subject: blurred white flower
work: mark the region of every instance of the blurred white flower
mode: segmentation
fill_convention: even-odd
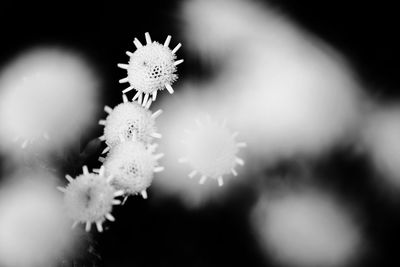
[[[0,77],[0,125],[0,148],[4,149],[9,153],[19,153],[17,146],[21,147],[33,146],[33,151],[42,153],[56,150],[67,145],[72,141],[76,139],[79,132],[84,131],[87,125],[93,120],[95,108],[98,102],[97,81],[90,68],[79,55],[60,48],[38,48],[23,53],[3,68]]]
[[[239,148],[246,146],[246,143],[236,141],[235,139],[238,134],[237,132],[232,132],[226,127],[225,122],[219,123],[211,119],[211,116],[206,116],[205,120],[196,119],[196,128],[188,130],[189,129],[185,129],[186,137],[182,140],[184,148],[184,157],[180,158],[178,162],[187,163],[194,169],[188,174],[189,178],[193,178],[199,173],[201,176],[199,183],[203,184],[209,177],[218,181],[219,186],[223,186],[223,176],[229,174],[237,175],[235,168],[238,165],[244,166],[244,161],[238,156]]]
[[[317,156],[339,143],[348,141],[358,123],[362,98],[358,83],[342,58],[328,47],[299,29],[287,19],[268,8],[252,2],[236,0],[232,1],[223,0],[209,1],[193,0],[185,2],[182,15],[185,21],[191,21],[186,25],[185,36],[190,47],[204,52],[204,62],[208,62],[210,58],[218,60],[217,76],[206,85],[197,86],[200,93],[211,95],[217,100],[210,103],[208,113],[227,119],[249,145],[249,153],[264,163],[298,155]],[[228,56],[218,57],[222,49]],[[165,104],[169,111],[177,106]]]
[[[219,99],[214,97],[216,95],[205,93],[198,89],[198,85],[190,84],[186,84],[182,91],[177,93],[173,97],[161,102],[162,108],[168,110],[159,119],[157,124],[159,131],[163,133],[163,138],[159,140],[160,150],[164,151],[166,156],[163,160],[165,171],[160,174],[160,178],[154,180],[152,188],[157,191],[154,196],[174,195],[180,198],[184,204],[191,208],[199,207],[211,201],[220,201],[227,195],[238,181],[242,181],[241,176],[248,167],[246,154],[244,153],[240,157],[246,159],[246,165],[242,168],[234,169],[239,173],[238,177],[232,177],[228,183],[222,187],[216,186],[215,181],[208,179],[200,186],[198,179],[189,179],[187,174],[191,171],[189,164],[181,164],[177,161],[183,157],[187,156],[186,149],[182,141],[186,136],[185,129],[196,129],[195,118],[201,118],[207,113],[212,114],[217,104],[220,103]],[[213,156],[206,153],[199,153],[200,158],[204,157],[204,162],[207,163]],[[193,143],[193,150],[198,146],[203,146],[205,140],[200,140],[200,144]],[[213,116],[213,120],[222,122],[225,118],[217,116]],[[230,121],[228,119],[225,126],[235,132],[236,129],[231,127]],[[231,173],[231,168],[223,170]],[[219,141],[220,136],[211,138],[218,138]],[[243,149],[246,153],[248,149]],[[242,139],[241,134],[238,138]]]
[[[16,177],[12,177],[9,184],[3,185],[0,191],[0,266],[12,267],[51,266],[71,252],[72,246],[76,241],[74,235],[71,230],[70,223],[63,210],[62,199],[55,189],[53,178],[48,174],[43,174],[27,175],[30,179],[20,179],[25,176],[20,174]]]
[[[371,112],[367,113],[363,126],[360,131],[360,136],[361,146],[370,157],[373,163],[382,175],[382,178],[387,181],[391,188],[400,188],[400,105],[392,105],[394,106],[375,107]]]
[[[261,198],[259,202],[255,207],[252,213],[253,225],[260,243],[268,255],[279,263],[292,266],[345,266],[354,260],[357,253],[361,252],[361,238],[359,230],[352,219],[350,214],[341,206],[337,203],[329,196],[318,192],[308,191],[302,192],[288,192],[270,197]]]
[[[227,0],[191,0],[185,1],[182,7],[182,19],[184,23],[183,33],[186,39],[187,47],[192,52],[199,53],[204,57],[203,60],[217,60],[226,59],[237,51],[243,48],[246,49],[245,45],[254,39],[254,37],[260,34],[266,22],[271,23],[276,27],[280,27],[280,22],[273,19],[276,15],[270,14],[266,15],[258,10],[264,8],[255,1]]]

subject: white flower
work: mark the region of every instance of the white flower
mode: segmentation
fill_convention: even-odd
[[[54,177],[47,173],[38,172],[33,174],[22,172],[22,178],[20,173],[12,177],[6,185],[2,184],[0,195],[0,266],[55,266],[58,259],[70,251],[75,242],[79,242],[75,233],[71,231],[68,218],[63,211],[62,198],[55,192],[53,182]]]
[[[157,133],[155,125],[155,119],[162,113],[162,109],[153,113],[146,109],[145,109],[135,102],[129,102],[124,94],[123,98],[124,102],[118,105],[113,109],[107,106],[105,107],[105,111],[109,114],[105,120],[100,120],[99,124],[104,125],[104,135],[100,137],[100,140],[105,141],[108,147],[102,153],[106,153],[112,148],[124,140],[133,140],[144,143],[146,145],[150,143],[155,138],[161,138],[161,134]]]
[[[42,48],[26,52],[9,64],[2,72],[0,76],[0,130],[0,146],[9,152],[17,152],[14,141],[18,141],[18,145],[24,148],[31,144],[33,152],[49,152],[64,147],[76,139],[77,134],[89,124],[93,117],[97,100],[96,88],[98,83],[85,62],[75,54],[59,49],[46,49]]]
[[[177,77],[175,73],[177,69],[176,66],[184,61],[180,60],[175,61],[176,57],[175,53],[181,47],[180,43],[172,50],[168,47],[172,36],[168,36],[164,44],[163,45],[157,42],[152,42],[150,35],[147,32],[145,35],[147,44],[143,46],[137,38],[135,38],[134,43],[137,49],[134,53],[128,51],[127,54],[130,58],[128,64],[118,64],[118,67],[127,70],[127,77],[120,80],[120,83],[124,83],[128,82],[131,85],[122,92],[125,93],[131,90],[135,89],[137,92],[133,99],[134,100],[138,99],[141,103],[144,94],[143,102],[145,106],[149,100],[149,96],[152,95],[152,101],[155,101],[157,96],[157,92],[166,88],[171,95],[174,91],[171,85],[176,81]]]
[[[240,142],[238,143],[234,140],[238,133],[232,133],[225,127],[225,123],[220,125],[208,117],[204,123],[196,119],[197,129],[193,130],[194,131],[186,130],[188,137],[183,141],[186,153],[185,157],[178,159],[182,163],[188,162],[194,170],[188,175],[192,179],[198,172],[201,175],[200,184],[203,184],[207,178],[212,178],[218,181],[219,186],[223,186],[223,180],[222,176],[231,173],[236,176],[237,174],[235,167],[237,164],[244,165],[244,161],[237,156],[240,147],[245,147],[247,144]]]
[[[157,160],[163,157],[163,154],[152,155],[157,145],[149,145],[147,149],[142,143],[131,140],[127,140],[112,148],[104,163],[106,175],[113,176],[112,185],[119,190],[123,191],[128,195],[141,194],[143,198],[147,198],[147,194],[146,190],[152,183],[155,172],[160,172],[164,170],[164,168],[159,166]]]
[[[111,213],[113,205],[117,205],[121,203],[120,201],[113,198],[123,195],[123,191],[116,191],[110,184],[112,177],[104,178],[104,168],[100,169],[99,174],[90,173],[85,165],[83,168],[83,173],[74,179],[67,174],[66,179],[70,182],[66,188],[58,187],[59,190],[65,193],[64,198],[67,213],[74,222],[73,227],[74,227],[79,223],[86,223],[86,231],[90,231],[92,223],[95,223],[99,232],[103,231],[102,223],[107,219],[111,221],[115,220]]]

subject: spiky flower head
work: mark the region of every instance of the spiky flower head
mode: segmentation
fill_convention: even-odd
[[[90,231],[92,223],[95,223],[99,232],[103,231],[102,223],[107,219],[111,221],[115,220],[111,213],[113,205],[117,205],[121,203],[120,200],[114,198],[123,195],[123,191],[116,191],[112,185],[110,184],[112,177],[105,178],[104,173],[104,168],[100,169],[99,174],[89,173],[88,169],[85,165],[83,168],[83,173],[74,179],[68,175],[66,177],[69,182],[68,186],[66,188],[58,187],[60,191],[64,192],[64,199],[66,211],[68,215],[74,222],[73,228],[79,223],[86,223],[86,231]]]
[[[144,94],[144,103],[146,104],[151,94],[152,98],[152,101],[156,100],[157,92],[166,88],[171,94],[174,92],[171,86],[177,79],[177,75],[175,74],[177,70],[176,66],[183,62],[183,60],[179,60],[175,61],[176,57],[175,53],[181,47],[180,43],[172,50],[168,47],[172,36],[168,36],[164,44],[163,45],[157,42],[151,40],[149,33],[145,33],[147,45],[142,45],[140,41],[136,38],[134,39],[134,43],[137,49],[134,53],[128,51],[127,54],[130,58],[128,64],[118,64],[118,67],[127,70],[127,77],[120,80],[120,84],[127,82],[131,85],[122,92],[125,93],[131,90],[135,89],[137,92],[133,99],[134,100],[138,99],[141,100]]]
[[[124,94],[123,100],[125,101],[112,109],[106,105],[105,110],[108,114],[107,118],[98,122],[102,125],[104,125],[104,135],[100,137],[100,140],[104,140],[108,146],[102,153],[106,153],[112,148],[124,140],[133,140],[147,144],[151,143],[154,138],[161,138],[161,134],[157,133],[155,123],[155,119],[162,113],[162,109],[153,113],[150,111],[141,107],[139,103],[135,102],[129,102]]]
[[[162,154],[153,155],[156,145],[151,145],[146,148],[143,144],[132,140],[128,140],[119,144],[112,148],[105,161],[104,164],[106,174],[114,177],[112,184],[116,189],[124,191],[126,195],[134,195],[140,193],[145,198],[147,198],[147,194],[146,190],[152,183],[155,172],[160,172],[165,168],[158,166],[158,160],[164,155]]]
[[[243,160],[237,156],[240,147],[244,147],[247,145],[242,142],[236,142],[237,133],[232,133],[225,127],[225,123],[219,124],[209,117],[204,121],[196,120],[197,127],[194,131],[186,130],[187,137],[183,142],[186,155],[178,161],[182,163],[188,163],[194,170],[188,175],[191,179],[198,173],[201,175],[200,184],[203,184],[207,178],[212,178],[218,181],[219,186],[223,186],[223,180],[222,176],[231,173],[235,176],[237,175],[235,168],[237,164],[241,165],[245,164]]]

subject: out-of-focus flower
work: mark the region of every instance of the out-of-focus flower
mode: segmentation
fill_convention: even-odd
[[[265,198],[261,198],[258,204],[254,208],[252,216],[254,228],[260,243],[270,257],[282,264],[293,266],[347,266],[361,250],[361,238],[359,230],[352,219],[350,214],[329,196],[321,193],[306,190],[301,192],[288,192],[271,196]]]
[[[187,41],[194,50],[202,52],[204,62],[208,64],[210,60],[217,60],[216,74],[211,81],[197,87],[201,94],[208,95],[217,100],[207,103],[208,108],[207,112],[214,116],[226,118],[247,142],[250,148],[248,152],[265,165],[274,161],[295,156],[317,156],[338,144],[347,142],[357,128],[363,97],[358,84],[346,62],[333,50],[298,28],[286,18],[267,6],[261,6],[250,1],[230,0],[193,0],[185,2],[182,14],[183,19],[188,22],[184,31]],[[173,100],[165,99],[164,105],[171,109],[183,109],[169,104]],[[180,92],[186,91],[185,87]]]
[[[266,9],[255,1],[229,0],[191,0],[183,2],[181,13],[184,27],[182,29],[186,39],[187,47],[191,52],[199,53],[206,62],[213,62],[222,60],[226,60],[242,49],[248,49],[245,47],[253,41],[257,41],[256,36],[260,36],[265,28],[265,24],[268,23],[278,31],[281,26],[281,22],[274,19],[280,16],[271,12],[267,16],[259,10]]]
[[[36,174],[23,175],[19,174],[8,181],[10,184],[3,184],[0,193],[0,265],[8,267],[54,266],[58,260],[68,256],[72,251],[72,245],[76,243],[75,235],[71,230],[69,219],[65,214],[63,209],[62,200],[54,188],[54,178],[47,174],[36,173]]]
[[[32,50],[22,54],[3,68],[0,77],[0,136],[0,148],[5,150],[9,153],[18,154],[18,147],[33,147],[32,151],[39,153],[54,151],[69,144],[93,120],[98,94],[97,90],[98,81],[84,60],[76,54],[63,49],[49,48],[41,48]]]
[[[360,136],[361,146],[370,157],[373,163],[382,175],[382,176],[390,185],[394,185],[394,188],[400,188],[400,110],[400,106],[393,105],[388,107],[376,107],[367,114],[363,126],[360,131]]]
[[[187,137],[183,140],[185,156],[178,160],[182,163],[187,163],[194,169],[189,173],[189,178],[192,178],[199,173],[201,175],[200,184],[204,184],[207,178],[211,178],[218,181],[219,186],[223,186],[223,175],[232,173],[236,177],[237,173],[235,169],[236,165],[244,165],[244,161],[237,156],[240,147],[245,147],[246,143],[240,142],[236,142],[235,138],[238,134],[237,132],[231,133],[224,124],[226,123],[219,124],[208,116],[205,121],[196,120],[196,129],[192,130],[185,130]]]
[[[235,184],[244,180],[242,174],[248,170],[247,149],[240,151],[242,157],[246,159],[246,165],[242,168],[235,169],[239,175],[233,178],[222,187],[216,186],[215,181],[208,179],[200,186],[197,179],[189,179],[187,176],[190,171],[190,165],[177,163],[179,159],[188,155],[185,151],[186,149],[182,141],[185,137],[185,129],[196,129],[195,118],[202,118],[205,113],[213,114],[213,120],[222,122],[225,118],[218,115],[214,116],[215,107],[222,102],[211,93],[205,93],[200,90],[195,90],[199,85],[187,84],[182,91],[176,94],[171,98],[166,101],[162,101],[160,105],[169,110],[162,115],[157,124],[159,131],[163,133],[163,138],[159,140],[160,149],[164,152],[166,156],[163,160],[165,171],[161,173],[160,178],[154,180],[152,187],[156,192],[155,196],[178,196],[189,208],[195,208],[214,201],[223,201]],[[199,156],[205,157],[204,162],[206,162],[214,156],[206,153],[200,153]],[[193,150],[196,146],[200,146],[207,140],[200,140],[199,144],[193,143]],[[230,129],[237,130],[232,127],[228,119],[225,126]],[[219,139],[220,135],[211,137],[211,140]],[[231,168],[224,168],[224,171],[231,172]],[[206,134],[207,130],[199,132]],[[209,130],[213,131],[214,127]],[[227,136],[231,137],[228,133]]]

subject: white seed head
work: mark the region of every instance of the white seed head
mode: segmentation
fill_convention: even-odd
[[[126,140],[134,140],[148,144],[153,140],[152,134],[156,133],[155,120],[150,111],[145,109],[135,102],[125,102],[127,103],[122,103],[115,107],[106,119],[105,123],[104,132],[105,141],[108,146],[113,147],[122,142],[121,137]]]
[[[157,96],[157,91],[167,89],[172,94],[174,90],[171,85],[176,81],[178,77],[176,73],[177,69],[177,65],[181,64],[183,60],[176,60],[176,52],[181,46],[180,42],[172,51],[168,46],[172,37],[169,36],[163,45],[157,42],[152,42],[149,34],[146,32],[146,45],[142,45],[138,39],[133,40],[137,49],[135,52],[126,54],[130,57],[128,64],[118,64],[119,67],[127,70],[127,77],[120,80],[120,83],[128,83],[131,85],[123,91],[125,92],[135,89],[139,95],[134,96],[140,99],[143,93],[145,98],[144,100],[145,104],[150,95],[152,95],[152,100],[155,101]]]
[[[129,195],[141,193],[142,191],[147,189],[152,184],[155,169],[158,167],[157,158],[160,158],[152,154],[152,149],[148,148],[148,150],[142,143],[131,141],[126,141],[120,144],[119,144],[112,149],[104,163],[106,174],[114,177],[111,183],[117,190],[122,190]]]
[[[174,63],[176,55],[172,53],[170,49],[156,42],[153,42],[137,49],[132,55],[129,60],[127,72],[128,74],[128,80],[131,86],[132,86],[137,90],[146,93],[152,93],[157,90],[162,90],[165,88],[165,84],[171,84],[176,81],[177,77],[175,73],[177,69]]]
[[[101,223],[106,219],[106,215],[111,213],[116,190],[108,183],[106,177],[93,173],[85,174],[80,175],[70,182],[69,185],[65,188],[64,203],[65,201],[66,210],[71,219],[76,222],[89,223]]]

